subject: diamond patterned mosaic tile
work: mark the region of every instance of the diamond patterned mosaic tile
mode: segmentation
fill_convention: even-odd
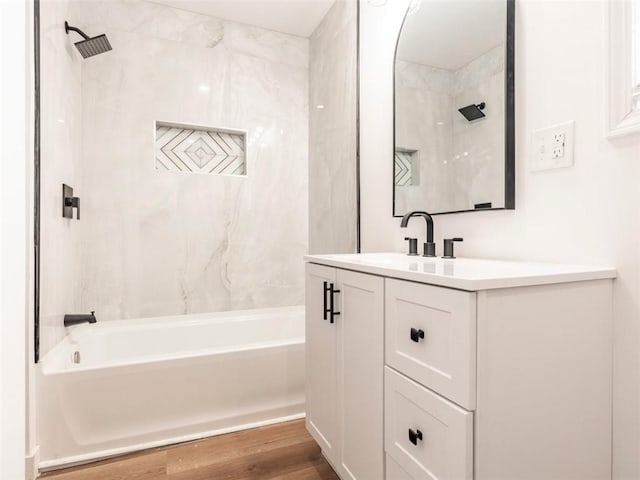
[[[246,149],[245,134],[213,129],[204,129],[157,122],[155,142],[156,147],[155,166],[156,170],[160,170],[227,175],[246,175]]]

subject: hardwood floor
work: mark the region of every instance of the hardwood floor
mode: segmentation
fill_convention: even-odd
[[[40,478],[48,480],[255,480],[338,480],[337,476],[323,457],[318,446],[304,428],[304,419],[270,426],[144,451],[99,462],[43,474]]]

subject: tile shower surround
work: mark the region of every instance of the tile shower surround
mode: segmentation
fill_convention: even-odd
[[[58,60],[50,65],[75,80],[67,86],[63,78],[49,83],[42,103],[61,97],[75,100],[83,130],[62,126],[42,145],[47,155],[56,140],[68,139],[69,148],[79,150],[72,156],[59,158],[75,176],[56,179],[45,171],[42,180],[52,192],[42,203],[56,207],[43,217],[43,271],[42,275],[43,355],[63,336],[62,315],[69,312],[95,310],[99,321],[117,319],[303,304],[304,279],[301,258],[308,251],[307,170],[308,122],[308,40],[141,1],[64,3],[66,10],[47,23],[51,32],[42,46],[42,58],[64,57],[75,69]],[[189,125],[211,125],[247,131],[247,176],[183,175],[154,169],[154,132],[149,128],[157,119]],[[82,62],[65,35],[54,29],[63,17],[72,18],[88,32],[106,32],[114,50]],[[83,206],[82,221],[71,222],[58,216],[55,192],[63,179],[75,187]],[[65,251],[65,235],[75,239],[69,250],[62,282],[57,268],[60,260],[59,246]],[[51,126],[59,112],[48,112]]]

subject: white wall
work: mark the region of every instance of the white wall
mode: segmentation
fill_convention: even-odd
[[[524,259],[592,264],[613,264],[620,274],[614,286],[614,479],[620,480],[640,479],[640,314],[640,137],[631,137],[611,142],[605,138],[606,86],[606,37],[605,22],[607,5],[605,1],[563,1],[519,0],[516,14],[516,210],[457,214],[434,217],[438,252],[442,252],[442,238],[456,236],[466,239],[456,247],[459,256]],[[394,44],[407,2],[403,0],[376,8],[361,0],[361,133],[362,251],[404,251],[406,233],[424,237],[424,225],[413,219],[408,232],[399,229],[399,220],[391,217],[392,135],[392,64]],[[530,130],[572,119],[576,120],[574,168],[531,174],[527,166]]]
[[[1,153],[0,172],[0,309],[0,477],[4,480],[22,480],[26,478],[25,459],[27,448],[27,373],[29,369],[28,322],[27,292],[30,279],[28,272],[29,219],[28,178],[31,155],[31,62],[31,17],[28,3],[20,1],[0,2],[0,149]]]

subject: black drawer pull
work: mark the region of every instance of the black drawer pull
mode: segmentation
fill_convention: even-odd
[[[323,319],[325,320],[329,319],[331,324],[335,323],[334,317],[340,315],[340,312],[336,312],[334,309],[335,306],[334,301],[334,294],[340,293],[340,290],[334,289],[334,284],[324,281],[323,284]],[[329,295],[329,300],[327,300],[327,295]]]
[[[327,280],[322,283],[324,284],[323,299],[323,319],[327,321],[327,315],[330,311],[330,310],[327,305],[327,293],[330,292],[330,291]]]
[[[410,442],[414,445],[417,445],[418,440],[422,440],[423,439],[423,435],[421,431],[417,429],[415,431],[409,428],[408,433]]]
[[[425,338],[425,334],[423,330],[414,328],[411,328],[410,334],[411,340],[417,343],[421,340],[419,339],[423,339]]]
[[[331,283],[329,289],[330,287],[329,293],[330,291],[330,306],[329,310],[330,316],[330,323],[333,324],[334,322],[334,316],[337,316],[341,314],[340,312],[336,312],[334,309],[334,294],[336,293],[340,293],[340,290],[334,289],[334,285],[335,284]]]

